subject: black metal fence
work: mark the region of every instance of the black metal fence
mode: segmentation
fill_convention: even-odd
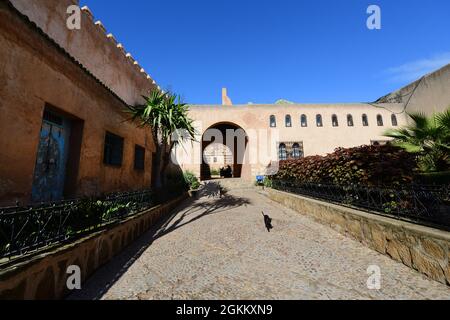
[[[417,185],[386,187],[372,187],[353,185],[345,186],[337,185],[304,183],[276,180],[272,180],[272,187],[275,189],[318,199],[324,200],[342,205],[359,208],[369,212],[374,212],[400,219],[407,220],[448,230],[450,229],[450,186],[446,185],[431,186]]]
[[[104,227],[105,225],[119,221],[150,208],[157,204],[155,195],[149,190],[135,192],[117,193],[95,198],[55,202],[23,207],[19,206],[0,208],[0,258],[10,258],[28,253],[50,245],[71,240]]]

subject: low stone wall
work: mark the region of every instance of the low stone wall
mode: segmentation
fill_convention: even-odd
[[[361,211],[276,190],[267,189],[263,193],[273,200],[300,213],[311,217],[318,222],[329,226],[341,233],[347,235],[371,248],[428,276],[428,277],[444,284],[450,285],[450,232],[440,230]]]
[[[185,199],[188,195],[184,195],[163,205],[158,206],[134,216],[117,224],[111,225],[100,231],[85,237],[69,244],[58,247],[46,252],[37,253],[20,262],[16,262],[0,271],[0,300],[47,299],[61,299],[69,293],[66,283],[68,277],[67,268],[72,265],[78,265],[81,269],[82,283],[100,267],[105,264],[151,227],[163,216],[167,214]]]

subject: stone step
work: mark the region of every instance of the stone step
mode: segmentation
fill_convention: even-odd
[[[204,181],[204,183],[216,183],[220,185],[222,187],[229,190],[238,189],[247,189],[254,188],[255,186],[253,182],[239,178],[230,178],[226,179],[215,179]]]

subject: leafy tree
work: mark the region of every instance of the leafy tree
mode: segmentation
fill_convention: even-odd
[[[450,109],[441,113],[434,114],[433,116],[428,117],[421,113],[408,114],[412,120],[412,124],[406,127],[400,129],[390,130],[385,133],[385,136],[394,138],[393,144],[401,147],[409,152],[418,154],[419,167],[422,171],[426,172],[443,171],[450,170]]]
[[[128,107],[127,111],[131,116],[131,121],[136,121],[140,127],[149,127],[156,145],[156,167],[158,174],[156,178],[156,187],[159,188],[165,185],[165,175],[170,159],[170,155],[175,146],[184,140],[195,140],[195,129],[193,125],[193,120],[188,117],[188,105],[182,102],[180,97],[169,92],[165,93],[154,89],[147,98],[144,95],[145,103],[141,105],[133,106]]]

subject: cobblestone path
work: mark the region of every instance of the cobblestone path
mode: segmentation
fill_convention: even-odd
[[[420,274],[338,233],[268,199],[253,189],[234,189],[221,199],[215,196],[215,186],[211,182],[197,200],[189,200],[166,219],[100,270],[86,283],[81,291],[72,295],[68,299],[450,299],[450,288],[426,278]],[[367,269],[371,265],[380,266],[382,274],[380,290],[368,290],[366,283],[368,278]],[[265,228],[261,210],[273,217],[274,229],[269,234]]]

